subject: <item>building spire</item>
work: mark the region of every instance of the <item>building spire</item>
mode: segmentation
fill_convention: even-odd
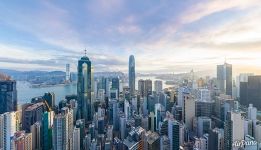
[[[87,55],[87,50],[85,48],[84,53],[86,57]]]

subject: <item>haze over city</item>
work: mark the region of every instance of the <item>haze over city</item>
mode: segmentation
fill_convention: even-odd
[[[261,50],[261,23],[259,18],[261,18],[261,3],[257,0],[239,0],[227,1],[223,0],[215,1],[174,0],[158,1],[144,1],[136,0],[132,1],[112,0],[100,0],[80,1],[76,3],[71,1],[34,1],[1,1],[0,6],[0,67],[4,68],[22,70],[64,70],[65,63],[71,63],[72,70],[76,71],[77,60],[84,54],[84,49],[87,49],[88,56],[93,62],[95,71],[120,71],[127,72],[128,56],[132,53],[136,58],[136,66],[137,72],[146,73],[162,72],[166,73],[175,72],[187,72],[193,69],[196,71],[205,71],[209,70],[215,72],[216,64],[222,64],[226,58],[229,63],[233,64],[233,73],[247,72],[260,73],[261,61],[260,62]]]

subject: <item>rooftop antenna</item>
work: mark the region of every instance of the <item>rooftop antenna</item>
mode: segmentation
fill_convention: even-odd
[[[87,56],[87,50],[86,49],[84,50],[85,56]]]

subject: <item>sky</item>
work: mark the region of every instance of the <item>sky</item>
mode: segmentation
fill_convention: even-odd
[[[103,71],[117,71],[128,72],[128,58],[132,53],[135,57],[136,63],[136,72],[145,73],[162,73],[189,72],[192,68],[195,71],[215,71],[217,64],[223,64],[225,60],[229,63],[233,64],[233,74],[237,74],[241,72],[252,72],[256,74],[261,74],[261,5],[260,0],[84,0],[73,1],[69,0],[44,0],[40,1],[30,0],[2,0],[0,3],[0,68],[22,70],[65,70],[65,64],[71,64],[72,70],[76,72],[77,62],[79,58],[84,55],[84,49],[87,49],[87,55],[91,60],[94,66],[94,70],[98,72]]]

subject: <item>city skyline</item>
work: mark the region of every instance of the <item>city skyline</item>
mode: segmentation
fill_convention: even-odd
[[[76,3],[57,1],[44,1],[38,2],[30,1],[21,3],[9,2],[5,1],[0,4],[0,27],[0,62],[1,60],[0,68],[23,70],[65,70],[65,64],[70,63],[73,71],[76,71],[77,61],[83,54],[83,49],[87,48],[87,55],[93,62],[95,71],[119,71],[128,72],[128,57],[133,54],[136,59],[136,68],[137,72],[146,73],[165,72],[163,73],[180,72],[187,72],[193,69],[196,71],[206,71],[210,70],[215,73],[216,64],[222,64],[226,58],[228,63],[233,64],[233,76],[241,72],[251,72],[257,74],[261,73],[259,68],[261,64],[259,60],[261,53],[260,35],[261,29],[261,22],[256,18],[260,18],[261,7],[257,0],[215,1],[204,1],[196,2],[191,0],[185,1],[159,1],[155,2],[147,1],[132,1],[132,2],[116,0],[104,1],[106,0],[99,0],[97,1],[87,1]]]

